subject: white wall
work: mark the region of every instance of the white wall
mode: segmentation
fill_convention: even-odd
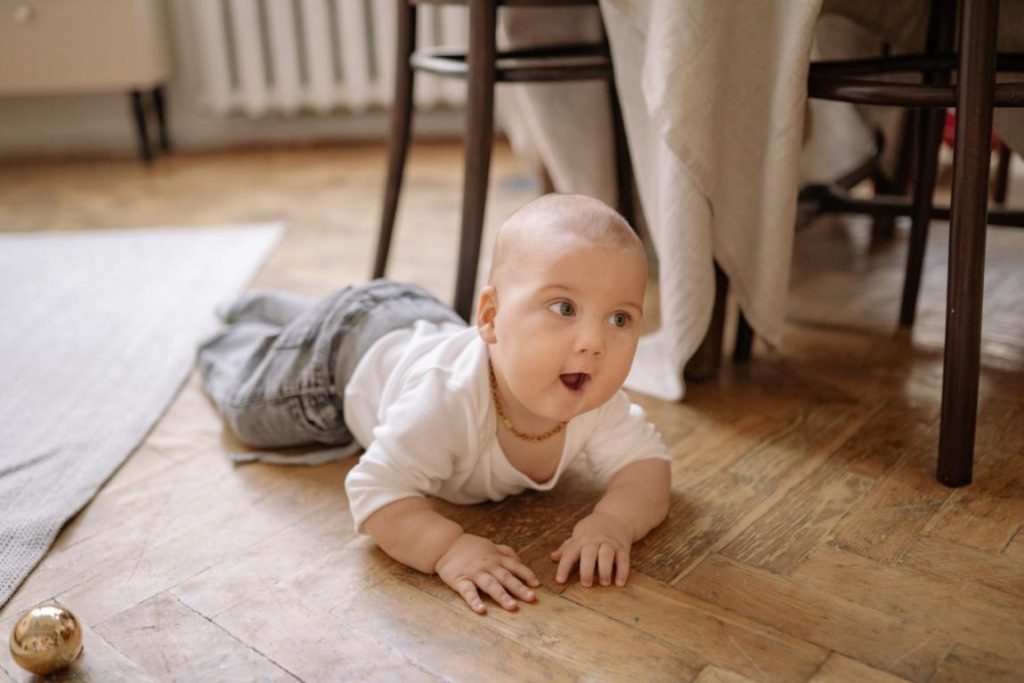
[[[356,115],[340,113],[329,116],[306,115],[297,117],[250,120],[243,117],[217,118],[204,112],[200,100],[200,82],[194,57],[196,48],[190,22],[189,5],[185,0],[167,0],[169,28],[175,69],[167,88],[168,118],[174,146],[182,150],[211,149],[293,142],[333,141],[349,139],[385,139],[389,125],[388,113],[380,111]],[[15,97],[0,97],[0,159],[81,156],[133,156],[137,153],[135,129],[128,94],[115,92],[84,95]],[[418,112],[413,133],[417,138],[460,135],[463,119],[460,111]]]

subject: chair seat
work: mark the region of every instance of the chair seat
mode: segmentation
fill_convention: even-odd
[[[596,79],[608,79],[611,75],[611,64],[606,47],[600,44],[578,44],[505,51],[496,53],[495,68],[495,80],[501,82],[547,82]],[[464,78],[468,76],[467,49],[458,47],[435,47],[420,49],[414,52],[409,61],[413,68],[442,76]]]

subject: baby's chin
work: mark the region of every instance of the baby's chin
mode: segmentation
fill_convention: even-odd
[[[581,396],[572,398],[571,404],[558,409],[555,412],[549,419],[566,422],[574,418],[589,412],[599,407],[612,397],[608,396],[599,395],[595,392]]]

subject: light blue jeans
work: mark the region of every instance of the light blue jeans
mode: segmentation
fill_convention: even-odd
[[[355,441],[344,422],[343,408],[344,390],[362,356],[382,336],[420,320],[466,324],[459,316],[424,290],[416,286],[376,280],[364,285],[349,287],[320,300],[284,292],[249,293],[219,313],[229,327],[200,345],[197,361],[205,389],[227,423],[242,442],[262,449],[310,445],[348,446]]]

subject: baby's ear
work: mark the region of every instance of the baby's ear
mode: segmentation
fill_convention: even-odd
[[[476,319],[476,323],[480,336],[486,343],[491,344],[496,343],[497,339],[495,331],[494,322],[497,311],[497,295],[493,286],[487,285],[483,289],[479,296]]]

